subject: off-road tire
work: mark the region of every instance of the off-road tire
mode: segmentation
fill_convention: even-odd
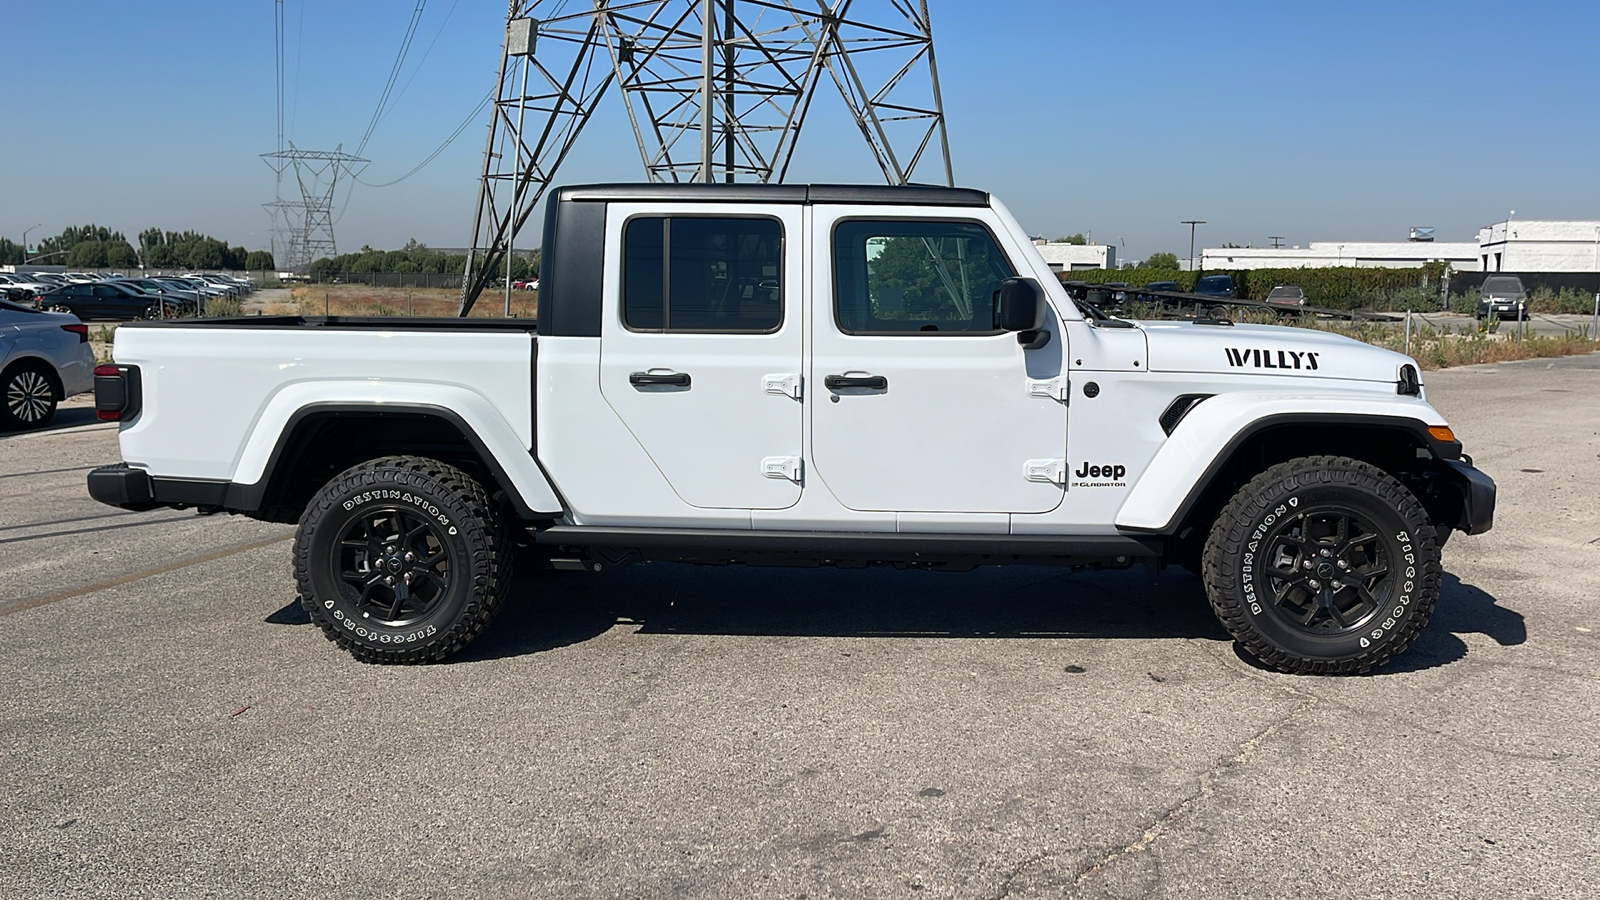
[[[62,396],[62,388],[54,372],[45,364],[34,361],[23,361],[15,364],[0,374],[0,430],[14,430],[43,427],[53,419]]]
[[[1314,455],[1273,466],[1243,486],[1218,517],[1206,542],[1201,573],[1214,612],[1242,646],[1265,665],[1288,674],[1356,675],[1384,664],[1408,648],[1427,623],[1437,601],[1441,576],[1439,542],[1425,509],[1401,482],[1370,464],[1343,457]],[[1340,560],[1339,553],[1321,553],[1339,547],[1339,538],[1325,535],[1304,545],[1298,541],[1344,515],[1347,529],[1364,520],[1375,539],[1348,553],[1360,561],[1383,555],[1384,565],[1366,562],[1326,578],[1295,583]],[[1343,598],[1372,609],[1348,623],[1335,619],[1322,598]],[[1353,574],[1382,568],[1391,573],[1370,583],[1373,590],[1355,591]],[[1294,621],[1290,615],[1306,609],[1324,620],[1312,626]],[[1340,584],[1336,593],[1326,585]]]
[[[414,664],[443,660],[462,649],[485,629],[500,609],[511,584],[512,549],[508,532],[484,488],[464,472],[439,461],[415,457],[388,457],[365,462],[338,475],[313,498],[300,518],[293,552],[295,576],[303,608],[328,637],[360,660],[373,663]],[[341,544],[352,528],[363,527],[364,518],[376,521],[392,508],[433,529],[421,539],[435,541],[446,554],[445,576],[432,604],[407,621],[374,619],[349,582],[342,580],[339,573],[351,559]],[[372,559],[357,557],[371,572],[379,571]]]

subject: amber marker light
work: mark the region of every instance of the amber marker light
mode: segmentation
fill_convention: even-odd
[[[1447,426],[1429,426],[1427,430],[1430,435],[1435,439],[1442,442],[1454,442],[1456,439],[1451,428]]]

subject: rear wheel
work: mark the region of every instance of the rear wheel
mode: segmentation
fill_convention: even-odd
[[[1441,573],[1439,544],[1427,513],[1403,484],[1374,466],[1348,458],[1323,456],[1293,460],[1270,468],[1241,488],[1215,523],[1204,552],[1203,576],[1214,611],[1238,641],[1263,663],[1281,671],[1299,674],[1355,674],[1383,664],[1408,648],[1426,624],[1437,600]]]
[[[391,457],[368,462],[343,472],[320,491],[302,516],[294,547],[295,573],[303,607],[329,638],[363,661],[383,663],[417,663],[441,660],[462,649],[485,629],[501,606],[511,581],[511,544],[505,528],[483,488],[464,472],[437,461],[414,457]]]
[[[39,427],[48,423],[56,412],[59,394],[51,374],[43,366],[35,364],[20,364],[8,370],[0,380],[0,427],[13,429]]]

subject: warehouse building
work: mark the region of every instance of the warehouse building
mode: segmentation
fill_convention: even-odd
[[[1305,247],[1255,248],[1207,248],[1202,253],[1202,267],[1208,270],[1243,270],[1268,268],[1353,267],[1416,268],[1433,261],[1446,262],[1457,272],[1576,273],[1600,273],[1600,220],[1543,221],[1514,219],[1481,228],[1475,242],[1433,242],[1430,229],[1412,229],[1417,239],[1401,242],[1314,242]]]
[[[1564,221],[1511,220],[1479,229],[1479,267],[1485,272],[1600,272],[1600,221]]]
[[[1035,240],[1033,243],[1053,271],[1066,271],[1092,269],[1117,269],[1116,248],[1110,245],[1080,244]]]

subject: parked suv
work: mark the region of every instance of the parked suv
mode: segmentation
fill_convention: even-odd
[[[1522,319],[1527,315],[1527,293],[1520,279],[1515,276],[1496,275],[1487,278],[1481,286],[1476,315],[1478,319],[1484,319],[1488,317]]]
[[[1202,295],[1224,298],[1232,298],[1236,297],[1235,288],[1231,276],[1225,275],[1200,276],[1192,293]]]
[[[1280,285],[1273,288],[1264,301],[1269,305],[1288,312],[1298,312],[1307,306],[1307,298],[1303,289],[1297,285]]]

